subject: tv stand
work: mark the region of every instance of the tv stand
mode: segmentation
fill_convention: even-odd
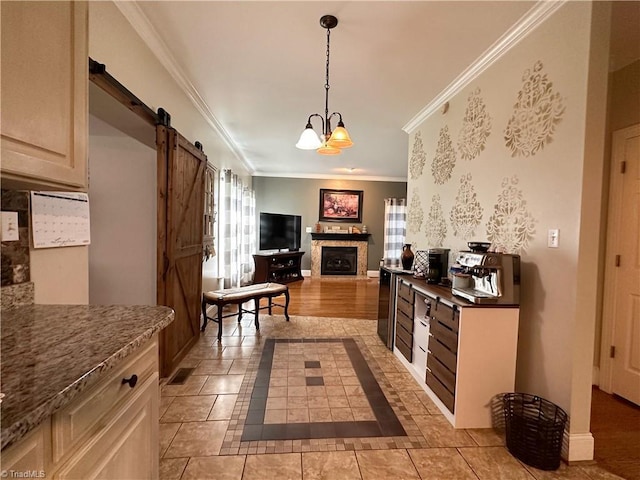
[[[255,266],[254,283],[276,282],[277,283],[288,283],[303,280],[301,269],[301,259],[305,252],[301,251],[291,251],[287,252],[267,253],[259,253],[253,255]]]

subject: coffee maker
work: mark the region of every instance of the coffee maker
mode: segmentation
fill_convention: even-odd
[[[427,259],[425,267],[425,279],[428,284],[437,284],[441,282],[442,277],[447,276],[448,268],[448,263],[449,249],[437,248],[432,248],[427,250]]]
[[[462,268],[462,273],[470,275],[468,285],[455,285],[452,289],[453,294],[464,298],[476,304],[484,304],[489,303],[507,305],[518,305],[520,289],[520,255],[493,253],[461,252],[456,261]]]

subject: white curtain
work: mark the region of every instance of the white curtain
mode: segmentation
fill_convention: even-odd
[[[406,199],[388,198],[385,201],[383,260],[386,265],[397,266],[401,265],[400,258],[406,234]]]
[[[219,269],[224,278],[224,289],[246,285],[252,282],[254,267],[252,255],[256,251],[255,228],[256,223],[255,214],[255,192],[244,184],[238,176],[228,169],[223,171],[220,177],[220,190],[222,205],[219,215],[220,219],[221,237],[219,247],[221,255]]]

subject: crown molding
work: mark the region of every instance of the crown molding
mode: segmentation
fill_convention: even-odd
[[[211,127],[220,137],[233,154],[245,167],[252,174],[255,170],[254,166],[246,159],[233,139],[216,117],[171,53],[166,44],[141,9],[136,1],[113,1],[114,4],[152,52]]]
[[[567,0],[541,0],[532,7],[527,13],[468,67],[450,84],[406,124],[402,128],[406,133],[410,134],[418,128],[420,124],[437,111],[449,100],[492,65],[557,11]]]
[[[284,173],[262,172],[254,172],[251,176],[258,177],[291,178],[310,179],[342,180],[351,181],[369,181],[392,182],[396,182],[407,183],[407,177],[395,177],[375,176],[353,175],[329,174],[296,173]]]

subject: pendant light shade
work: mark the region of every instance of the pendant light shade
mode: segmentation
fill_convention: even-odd
[[[350,148],[353,144],[347,131],[342,122],[339,122],[338,127],[332,132],[331,136],[327,142],[327,144],[333,147],[342,149],[343,148]]]
[[[302,133],[296,145],[297,148],[305,150],[312,150],[320,148],[322,146],[322,142],[319,137],[313,129],[311,123],[308,123],[305,129]]]
[[[331,146],[328,142],[327,142],[321,145],[321,147],[317,149],[317,153],[321,154],[322,155],[338,155],[342,152],[339,148]]]
[[[346,129],[342,120],[342,115],[338,112],[334,112],[329,116],[328,102],[330,85],[329,81],[330,39],[331,30],[337,26],[339,20],[334,16],[330,15],[326,15],[320,18],[320,25],[327,30],[326,59],[325,94],[325,109],[324,116],[317,114],[310,115],[307,124],[298,141],[296,147],[302,149],[317,149],[317,152],[322,155],[337,155],[341,153],[341,149],[351,147],[353,143]],[[316,134],[311,123],[311,118],[316,116],[321,118],[322,124],[321,135]],[[337,128],[332,132],[330,120],[336,115],[339,119]]]

